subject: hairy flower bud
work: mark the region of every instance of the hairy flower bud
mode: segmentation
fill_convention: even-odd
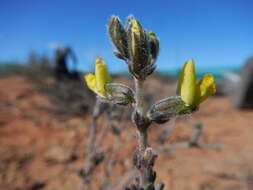
[[[120,53],[116,50],[114,50],[113,53],[116,57],[120,59],[125,60],[125,57]]]
[[[154,185],[155,184],[149,184],[146,188],[145,190],[155,190],[156,189]]]
[[[146,130],[148,126],[149,126],[151,121],[150,120],[149,118],[144,116],[139,113],[137,112],[139,111],[134,111],[132,115],[132,119],[133,123],[135,123],[138,129],[141,130]]]
[[[159,52],[159,41],[154,32],[149,31],[148,34],[149,43],[150,47],[150,52],[154,61],[157,59]]]
[[[153,155],[154,155],[153,150],[151,147],[147,147],[149,148],[146,148],[144,153],[144,157],[143,157],[146,162],[147,160],[147,162],[152,159]]]
[[[117,16],[113,16],[109,19],[108,26],[108,31],[112,41],[116,48],[117,48],[118,52],[114,54],[116,55],[116,56],[121,58],[122,59],[128,59],[127,34],[124,28],[120,22],[119,18]]]
[[[129,57],[128,63],[129,65],[129,71],[138,79],[144,80],[144,79],[154,71],[155,66],[154,66],[152,61],[152,57],[149,44],[149,38],[147,33],[142,27],[138,21],[132,17],[129,17],[128,22],[127,33],[128,37]]]
[[[135,102],[134,95],[135,97],[133,90],[127,86],[119,83],[109,83],[105,85],[105,89],[106,89],[108,95],[108,99],[112,102],[116,104],[123,105],[127,105]]]
[[[157,101],[156,103],[152,105],[148,112],[148,116],[150,119],[151,120],[159,124],[160,124],[164,123],[168,121],[173,117],[180,114],[185,113],[185,109],[187,108],[185,105],[184,101],[182,100],[180,96],[173,96],[175,97],[171,97]]]
[[[149,170],[147,176],[148,174],[148,180],[152,183],[154,183],[156,178],[156,172],[151,170]],[[153,189],[151,184],[151,187],[150,185],[151,189],[147,189],[150,190],[154,190],[154,186]]]

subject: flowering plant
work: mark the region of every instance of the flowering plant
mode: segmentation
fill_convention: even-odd
[[[158,101],[151,105],[149,109],[145,106],[144,97],[144,90],[143,86],[148,76],[154,72],[156,67],[155,63],[159,53],[159,41],[154,32],[144,30],[139,22],[132,16],[128,17],[125,28],[121,23],[118,17],[113,16],[109,19],[108,26],[108,31],[112,41],[116,49],[114,52],[115,56],[125,61],[134,80],[135,86],[135,91],[123,84],[117,83],[113,83],[105,64],[101,58],[96,58],[95,74],[87,74],[84,77],[89,88],[98,95],[98,99],[116,104],[125,105],[132,105],[134,109],[132,116],[132,120],[136,127],[138,138],[138,147],[134,157],[134,165],[139,171],[140,175],[136,183],[127,189],[134,190],[163,190],[163,185],[155,186],[156,173],[153,169],[157,155],[148,144],[148,130],[153,122],[160,124],[168,121],[175,116],[191,113],[197,109],[199,105],[216,91],[214,77],[210,74],[205,75],[198,83],[196,77],[194,60],[187,61],[182,68],[178,83],[177,92],[177,96],[168,97]]]

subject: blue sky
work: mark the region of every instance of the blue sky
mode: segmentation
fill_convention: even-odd
[[[0,61],[4,61],[17,60],[24,61],[31,50],[41,53],[52,55],[53,51],[49,44],[57,43],[63,45],[71,45],[75,51],[78,57],[79,68],[84,71],[90,71],[93,67],[94,57],[99,56],[104,58],[112,71],[117,71],[126,70],[126,65],[120,60],[114,57],[112,53],[113,47],[108,37],[106,29],[106,24],[110,15],[118,15],[123,22],[129,14],[133,14],[142,24],[144,28],[154,31],[160,39],[161,43],[161,51],[158,59],[157,64],[159,70],[165,70],[173,68],[179,68],[187,59],[194,58],[197,64],[201,68],[236,67],[242,64],[246,58],[253,55],[253,0],[160,0],[152,1],[148,0],[144,1],[130,0],[126,1],[112,0],[95,0],[91,1],[81,0],[6,0],[0,0]]]

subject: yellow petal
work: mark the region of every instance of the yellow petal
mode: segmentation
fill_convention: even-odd
[[[188,105],[190,106],[195,105],[196,87],[196,79],[195,68],[195,64],[193,60],[188,60],[184,65],[181,71],[178,83],[177,92],[177,94],[181,96],[182,100]]]
[[[196,103],[198,105],[205,100],[210,96],[216,92],[216,88],[215,81],[213,75],[209,74],[205,75],[204,75],[200,81],[199,81],[197,85],[197,89],[198,93]]]
[[[106,97],[106,91],[104,87],[107,82],[111,82],[111,78],[109,74],[108,73],[106,66],[104,62],[101,58],[97,58],[96,61],[95,71],[96,85],[97,92],[100,96],[105,97]]]
[[[137,54],[136,50],[139,48],[137,47],[140,42],[144,37],[144,33],[142,27],[138,21],[136,19],[132,18],[131,19],[130,21],[131,25],[131,53],[133,57]]]
[[[131,18],[131,22],[132,26],[131,25],[132,29],[131,27],[133,33],[134,33],[139,37],[140,37],[142,32],[142,28],[140,24],[137,20],[133,18],[132,20]]]
[[[96,85],[96,81],[95,76],[94,74],[87,74],[83,76],[85,77],[84,78],[89,89],[90,89],[94,92],[97,93]]]
[[[181,94],[181,90],[183,78],[184,76],[184,72],[186,65],[187,61],[183,66],[180,73],[177,86],[177,90],[176,91],[177,95],[180,95]]]

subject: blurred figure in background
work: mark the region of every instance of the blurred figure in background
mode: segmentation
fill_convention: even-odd
[[[253,108],[253,57],[248,58],[238,74],[232,73],[226,73],[224,74],[225,82],[224,90],[226,95],[228,95],[233,105],[237,108]]]
[[[71,58],[75,69],[76,70],[77,61],[76,57],[74,53],[70,47],[67,47],[57,46],[55,52],[55,76],[58,81],[62,81],[64,79],[74,79],[78,80],[79,78],[77,71],[74,71],[72,72],[69,70],[67,65],[68,61],[67,61],[69,57]]]

